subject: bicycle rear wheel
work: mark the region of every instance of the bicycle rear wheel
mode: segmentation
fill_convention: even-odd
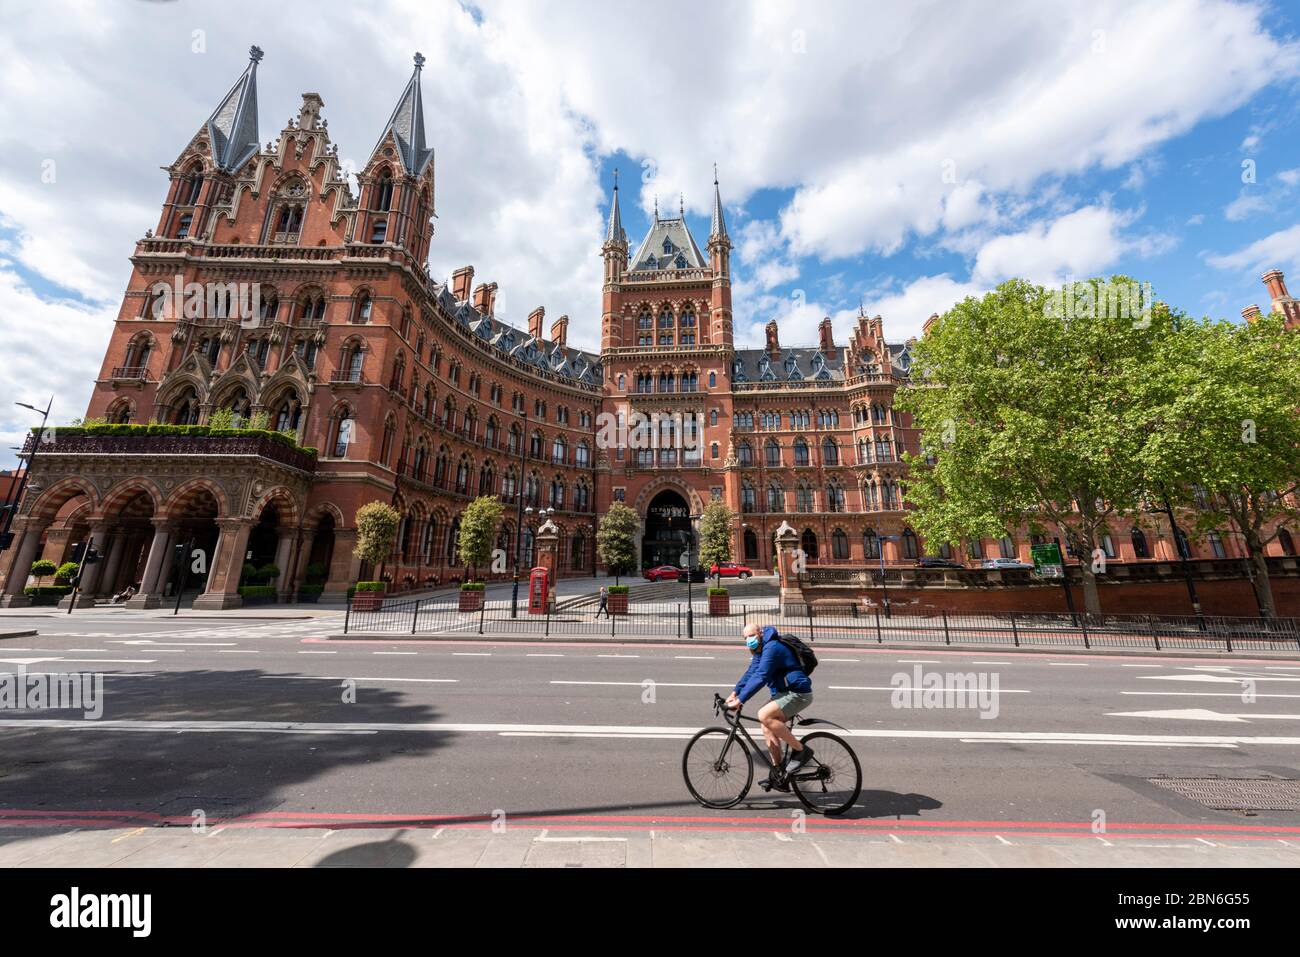
[[[834,816],[845,812],[857,801],[861,787],[861,770],[857,757],[849,745],[841,738],[828,732],[814,732],[800,739],[804,744],[812,747],[815,753],[809,766],[803,768],[791,777],[790,781],[799,800],[811,811],[828,816]]]
[[[748,749],[735,737],[730,729],[714,727],[703,729],[690,740],[683,754],[682,767],[684,778],[689,791],[699,804],[710,808],[729,808],[740,802],[750,790],[753,778],[753,759]]]

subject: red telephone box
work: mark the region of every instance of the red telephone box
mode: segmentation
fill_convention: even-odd
[[[544,567],[536,567],[531,570],[529,580],[529,614],[546,614],[549,594],[549,571]]]

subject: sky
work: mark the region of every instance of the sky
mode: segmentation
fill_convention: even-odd
[[[882,318],[891,341],[916,336],[926,318],[1014,276],[1045,283],[1120,273],[1151,282],[1155,296],[1193,314],[1238,320],[1244,305],[1266,303],[1260,273],[1281,267],[1300,288],[1300,82],[1300,3],[1169,0],[818,2],[585,2],[396,0],[376,3],[155,0],[0,2],[0,331],[6,359],[0,379],[0,465],[33,417],[13,403],[53,404],[55,425],[83,416],[129,276],[134,243],[156,224],[169,182],[165,172],[244,68],[251,43],[266,51],[258,72],[261,140],[273,140],[309,90],[318,93],[344,164],[363,166],[421,51],[427,136],[436,151],[437,219],[430,264],[435,277],[473,263],[477,281],[498,282],[497,315],[522,326],[533,307],[570,316],[570,342],[598,348],[602,243],[614,170],[619,169],[624,224],[635,248],[657,202],[666,216],[684,209],[697,243],[707,239],[715,162],[733,243],[733,300],[737,344],[761,346],[763,325],[776,318],[785,345],[814,344],[818,320],[829,315],[843,344],[859,309]]]

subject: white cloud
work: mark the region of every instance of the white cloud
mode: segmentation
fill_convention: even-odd
[[[1250,192],[1243,188],[1238,197],[1224,208],[1224,216],[1227,221],[1234,222],[1244,220],[1255,213],[1265,211],[1269,206],[1267,199],[1258,193]]]
[[[1273,233],[1231,253],[1207,256],[1206,260],[1210,265],[1220,269],[1239,271],[1252,271],[1257,275],[1273,268],[1281,268],[1285,271],[1300,271],[1300,224]]]
[[[1013,276],[1045,284],[1061,281],[1069,274],[1081,278],[1095,274],[1117,261],[1129,245],[1121,235],[1121,230],[1132,222],[1134,217],[1107,207],[1093,206],[1082,208],[1050,222],[1039,222],[1018,233],[1000,236],[987,243],[977,255],[973,272],[973,280],[992,286]]]

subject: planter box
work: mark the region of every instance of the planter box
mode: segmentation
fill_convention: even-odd
[[[462,612],[475,612],[479,611],[483,608],[485,597],[485,592],[480,590],[463,590],[459,592],[459,599],[458,610]]]
[[[362,612],[376,611],[380,609],[385,596],[384,592],[368,592],[354,592],[351,607],[353,611]]]
[[[625,592],[621,594],[609,594],[607,608],[611,615],[628,615],[628,596]]]
[[[709,607],[709,614],[712,616],[727,616],[730,614],[729,609],[729,595],[708,595]]]

